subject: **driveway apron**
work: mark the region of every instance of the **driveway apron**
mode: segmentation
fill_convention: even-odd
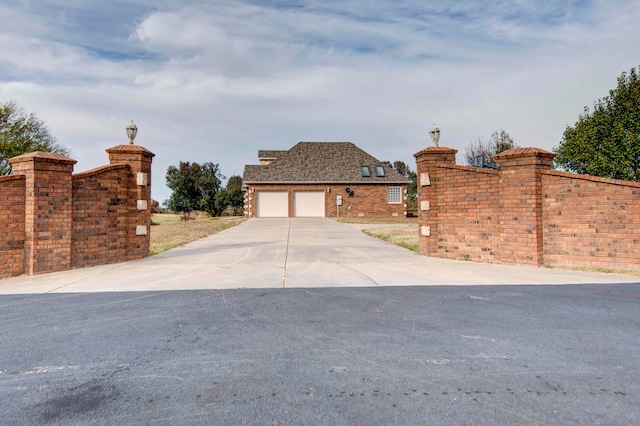
[[[333,287],[393,286],[412,285],[559,284],[639,282],[638,277],[628,275],[593,273],[555,269],[488,264],[426,257],[363,234],[359,226],[340,223],[324,218],[255,218],[219,233],[172,250],[140,260],[35,276],[0,280],[0,294],[60,292],[82,292],[254,288]]]

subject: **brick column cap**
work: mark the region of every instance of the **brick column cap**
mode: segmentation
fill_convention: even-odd
[[[540,148],[527,147],[523,148],[513,148],[502,152],[493,157],[497,160],[509,159],[525,157],[534,157],[553,158],[557,155],[553,153]]]
[[[414,157],[418,157],[423,155],[438,154],[451,154],[449,153],[455,154],[459,151],[458,150],[446,147],[442,147],[430,146],[417,153],[414,154]]]
[[[138,154],[142,154],[147,156],[154,157],[155,154],[143,147],[138,145],[127,144],[123,144],[110,148],[105,151],[110,154],[113,153],[125,153],[129,154],[131,153]]]
[[[77,161],[70,158],[61,154],[56,153],[52,152],[45,152],[37,151],[23,154],[9,159],[9,163],[13,164],[32,161],[41,160],[52,163],[67,164],[72,165],[77,163]]]

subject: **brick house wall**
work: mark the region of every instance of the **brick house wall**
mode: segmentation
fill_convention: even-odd
[[[3,194],[0,198],[0,229],[8,231],[0,238],[0,278],[24,274],[31,275],[141,258],[149,254],[150,202],[150,180],[152,153],[137,145],[120,145],[108,150],[111,165],[75,175],[71,174],[76,161],[62,155],[53,153],[33,152],[9,159],[14,175],[0,178],[0,188]]]
[[[14,276],[22,274],[24,270],[25,217],[25,182],[26,180],[24,176],[0,176],[0,277]]]
[[[294,217],[294,192],[299,191],[322,191],[325,195],[325,217],[338,217],[337,195],[341,195],[343,199],[343,204],[340,208],[339,213],[340,217],[385,217],[406,216],[406,184],[341,184],[329,183],[327,184],[293,184],[289,185],[277,184],[253,184],[246,189],[245,196],[245,217],[257,217],[257,192],[262,191],[288,191],[288,217]],[[387,187],[401,187],[401,202],[397,204],[387,204]],[[346,187],[353,189],[354,196],[347,196]]]
[[[640,183],[600,178],[551,170],[554,154],[536,148],[516,148],[495,156],[499,171],[455,165],[455,149],[431,147],[416,154],[418,177],[418,198],[420,233],[420,252],[429,256],[490,262],[537,265],[598,267],[618,269],[640,269]]]

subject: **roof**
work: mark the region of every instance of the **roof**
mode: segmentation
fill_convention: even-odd
[[[380,183],[409,183],[410,181],[390,167],[359,148],[351,142],[300,142],[287,151],[259,151],[260,158],[265,158],[260,154],[271,153],[277,153],[273,162],[267,165],[245,165],[243,183]],[[363,177],[361,171],[363,165],[370,166],[372,177]],[[385,177],[376,177],[375,166],[383,166],[385,171]]]
[[[275,159],[287,153],[289,151],[283,150],[259,150],[258,153],[258,158],[261,159]]]

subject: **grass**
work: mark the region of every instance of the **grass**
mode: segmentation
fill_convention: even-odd
[[[151,228],[150,237],[151,241],[150,254],[157,254],[205,237],[237,225],[247,219],[240,217],[229,217],[199,218],[187,221],[181,221],[180,216],[171,214],[156,214],[151,217],[153,225]]]
[[[151,218],[152,220],[152,224],[155,225],[162,225],[180,222],[181,220],[179,215],[175,214],[153,214]]]
[[[381,239],[390,243],[418,253],[419,251],[418,221],[417,217],[410,218],[400,217],[372,218],[364,217],[343,217],[334,219],[337,221],[343,223],[374,224],[388,224],[392,225],[401,224],[408,224],[413,226],[400,227],[394,226],[385,227],[365,228],[361,231],[370,236]]]
[[[384,228],[377,228],[363,229],[364,233],[373,237],[381,239],[390,243],[418,253],[419,252],[418,233],[417,227],[404,227],[400,228],[396,227]]]
[[[543,265],[543,268],[567,270],[587,272],[593,272],[609,274],[613,273],[618,274],[623,274],[627,275],[640,276],[640,271],[636,270],[623,270],[601,267],[592,267],[570,266],[557,266]]]

